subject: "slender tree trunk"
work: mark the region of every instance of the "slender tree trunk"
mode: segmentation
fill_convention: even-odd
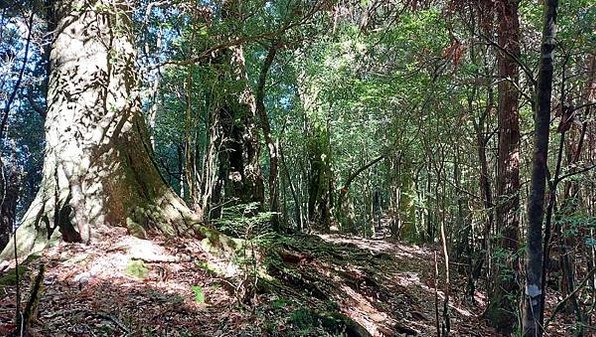
[[[507,333],[512,331],[517,315],[517,296],[519,289],[516,278],[518,270],[519,195],[520,180],[519,175],[519,153],[520,139],[517,83],[518,79],[518,65],[513,57],[519,56],[519,31],[518,0],[500,0],[495,3],[497,14],[499,18],[498,35],[498,43],[507,53],[500,51],[497,55],[500,82],[498,86],[499,99],[498,110],[499,137],[498,156],[497,193],[498,197],[496,211],[496,244],[497,250],[493,264],[494,270],[493,284],[490,291],[489,306],[486,312],[487,317],[493,326],[502,332]]]
[[[578,302],[577,294],[574,294],[575,286],[575,253],[574,244],[575,238],[567,235],[563,235],[564,230],[571,226],[570,222],[565,223],[563,219],[573,216],[580,204],[582,185],[579,180],[569,180],[565,181],[564,193],[562,197],[560,217],[562,221],[555,221],[555,237],[559,239],[557,247],[559,251],[561,270],[563,274],[560,289],[563,297],[571,296],[565,307],[567,312],[575,312],[576,320],[584,324],[578,324],[578,329],[582,329],[586,321],[581,308]],[[572,135],[567,137],[568,141],[567,151],[568,165],[575,165],[581,160],[582,154],[585,150],[584,145],[587,134],[588,126],[591,120],[592,111],[591,106],[587,106],[582,114],[583,121],[579,130],[575,126],[572,122],[576,117],[573,110],[561,116],[568,116],[572,119],[560,125],[567,125],[563,129],[570,128],[568,133]],[[587,102],[593,101],[596,95],[596,55],[590,55],[587,59],[587,84],[584,90],[584,101]],[[586,250],[586,255],[588,263],[588,270],[591,270],[592,261],[590,252]],[[565,108],[570,109],[573,107],[569,105]],[[589,213],[589,206],[586,204],[586,208]],[[577,335],[581,335],[582,331],[578,331]]]
[[[556,234],[559,240],[558,247],[561,258],[560,264],[562,273],[561,282],[561,293],[564,298],[570,296],[568,303],[565,307],[567,312],[574,312],[577,324],[576,336],[583,336],[583,330],[586,323],[582,310],[578,301],[577,293],[575,295],[575,259],[573,245],[573,239],[568,237],[563,237],[563,233],[561,229],[561,225],[557,225]],[[563,198],[563,205],[562,207],[564,215],[572,213],[575,208],[575,202],[570,200],[577,194],[578,190],[575,182],[570,182],[571,186],[567,185]],[[542,304],[544,307],[545,299],[545,294],[543,293]],[[545,291],[545,281],[543,278],[543,292]],[[588,263],[588,270],[593,267]],[[544,322],[544,316],[540,319]],[[591,259],[588,256],[588,261]]]
[[[480,190],[484,207],[486,212],[486,220],[482,229],[482,235],[480,251],[479,255],[473,263],[469,281],[469,294],[472,295],[475,287],[475,283],[481,275],[483,267],[486,265],[489,272],[491,267],[489,260],[491,256],[490,251],[490,234],[494,224],[494,217],[492,189],[490,181],[489,166],[487,155],[487,145],[490,138],[486,134],[486,122],[494,106],[493,92],[490,86],[487,88],[488,94],[488,101],[485,109],[478,122],[474,121],[474,126],[476,134],[476,139],[478,155],[478,159],[480,166]],[[472,99],[469,102],[470,112],[472,109]],[[469,297],[473,303],[473,296]]]
[[[191,66],[188,70],[185,86],[185,102],[186,106],[185,123],[184,164],[184,173],[187,189],[186,201],[191,210],[197,212],[201,210],[199,200],[199,193],[197,177],[197,165],[196,157],[197,153],[195,143],[196,145],[197,139],[193,136],[197,127],[195,121],[193,110],[192,99],[193,83],[192,68]]]
[[[53,1],[52,14],[56,24],[56,34],[51,47],[49,84],[47,96],[46,146],[42,180],[40,190],[25,215],[16,235],[19,255],[25,255],[43,249],[51,239],[88,242],[109,225],[127,227],[131,233],[141,236],[146,235],[148,230],[155,230],[170,236],[187,233],[200,219],[189,210],[164,181],[156,167],[136,88],[136,75],[134,67],[135,53],[132,35],[131,9],[123,3],[104,0],[92,2],[77,1]],[[0,256],[3,261],[12,256],[12,249],[5,249]]]
[[[6,194],[6,186],[7,188],[6,180],[4,164],[1,155],[0,158],[0,209],[4,205]],[[11,230],[4,221],[0,221],[0,249],[4,249],[9,240],[10,234],[11,234]]]
[[[327,135],[328,129],[321,130],[317,128],[308,147],[310,166],[309,174],[308,199],[308,220],[310,225],[317,230],[325,232],[329,230],[330,224],[330,215],[329,202],[330,196],[329,189],[329,185],[331,177],[330,156],[328,152]]]
[[[218,150],[218,146],[221,142],[219,140],[219,122],[218,113],[210,109],[208,104],[208,107],[205,119],[206,123],[205,130],[209,130],[208,138],[202,165],[201,180],[201,202],[200,207],[209,220],[212,216],[210,208],[210,204],[213,204],[213,196],[218,195],[215,190],[217,188],[218,178],[217,156]]]
[[[296,225],[299,232],[304,230],[303,222],[302,207],[301,195],[297,192],[289,172],[287,165],[285,161],[285,157],[283,151],[283,147],[279,147],[280,160],[284,170],[286,179],[294,202],[295,217]]]
[[[349,232],[354,232],[355,230],[354,223],[353,206],[348,194],[350,189],[351,183],[363,172],[380,161],[385,158],[383,155],[381,155],[358,168],[357,170],[349,175],[341,188],[337,197],[337,209],[335,213],[337,215],[336,218],[344,222],[344,228]]]
[[[20,197],[22,172],[19,168],[15,166],[9,161],[8,165],[4,165],[0,159],[0,184],[0,238],[0,249],[3,249],[7,244],[14,228],[16,217],[16,208]]]
[[[542,242],[542,229],[544,213],[544,203],[547,167],[550,117],[553,74],[553,60],[555,45],[556,19],[558,0],[546,0],[544,4],[544,16],[540,66],[539,70],[536,95],[537,107],[535,122],[535,148],[532,163],[531,187],[528,202],[527,260],[526,265],[527,274],[523,310],[523,335],[527,337],[541,336],[543,332],[541,319],[544,309],[541,303],[542,265],[543,261]]]
[[[271,127],[264,103],[265,95],[265,87],[268,73],[277,52],[277,46],[272,45],[269,49],[261,69],[257,85],[256,96],[256,113],[259,118],[265,141],[268,150],[269,160],[269,175],[268,179],[269,189],[269,210],[276,213],[280,211],[279,194],[280,196],[279,185],[279,146],[278,142],[274,140],[271,131]],[[272,218],[273,227],[278,229],[279,223],[279,216],[275,213]]]
[[[429,207],[427,211],[426,222],[426,234],[427,242],[433,242],[435,237],[435,227],[433,215]],[[431,168],[432,170],[431,163],[430,159],[429,157],[428,165],[426,169],[426,192],[427,204],[430,205],[431,201],[430,195],[433,195],[432,190],[432,179]]]

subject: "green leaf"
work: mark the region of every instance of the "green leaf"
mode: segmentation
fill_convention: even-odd
[[[147,275],[149,271],[149,270],[145,265],[143,261],[139,260],[131,260],[128,264],[126,268],[125,273],[129,276],[141,279],[144,279]]]
[[[194,285],[196,286],[192,286],[191,288],[194,294],[194,298],[197,303],[201,304],[205,303],[205,295],[204,295],[202,287],[200,286]]]

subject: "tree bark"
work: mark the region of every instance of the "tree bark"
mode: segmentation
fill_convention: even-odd
[[[269,210],[272,212],[279,212],[280,205],[279,200],[279,161],[279,144],[273,138],[271,134],[271,127],[264,103],[265,95],[265,88],[267,75],[277,53],[277,46],[271,45],[269,49],[261,69],[257,85],[256,96],[256,112],[260,120],[261,127],[268,150],[269,160],[269,175],[268,179],[269,187]],[[279,227],[279,218],[277,214],[273,214],[272,220],[274,228]]]
[[[110,0],[102,0],[91,3],[78,0],[73,2],[61,0],[52,2],[51,16],[56,26],[56,34],[51,47],[49,84],[47,96],[48,105],[45,126],[46,146],[41,187],[23,219],[16,236],[19,256],[42,250],[51,239],[88,242],[94,237],[99,235],[106,225],[127,227],[132,234],[143,236],[151,229],[170,236],[184,234],[201,220],[190,211],[165,182],[156,168],[136,88],[137,81],[134,67],[135,53],[132,36],[131,9],[123,3]],[[0,260],[7,260],[11,255],[12,249],[5,249],[0,256]]]
[[[10,236],[14,228],[16,217],[16,210],[21,192],[21,184],[23,173],[21,168],[15,166],[11,161],[5,166],[0,162],[0,169],[2,169],[2,183],[3,189],[0,195],[0,223],[0,249],[3,249],[8,244]]]
[[[260,148],[257,124],[256,100],[248,81],[243,45],[237,44],[220,51],[218,62],[225,65],[221,77],[222,82],[227,84],[226,90],[228,94],[224,97],[224,103],[218,108],[220,127],[221,144],[218,155],[218,179],[213,190],[213,208],[212,215],[215,219],[221,216],[224,205],[231,205],[257,203],[260,210],[264,201],[264,184],[259,163]],[[222,5],[222,19],[239,20],[243,16],[241,2],[237,0],[223,0]]]
[[[489,299],[489,306],[486,312],[488,319],[495,328],[504,333],[512,332],[517,315],[516,297],[519,289],[516,280],[518,267],[519,195],[520,180],[519,173],[519,154],[520,138],[517,82],[518,78],[518,65],[512,56],[518,57],[520,53],[519,44],[519,31],[518,0],[500,0],[495,3],[496,15],[500,18],[498,29],[498,41],[500,46],[505,51],[499,51],[497,55],[498,68],[500,81],[498,87],[499,100],[498,109],[499,138],[498,155],[497,192],[498,198],[496,208],[496,246],[502,252],[495,254],[494,265],[494,276]]]
[[[555,45],[556,19],[558,0],[545,0],[544,7],[543,35],[542,39],[541,56],[536,93],[537,109],[535,119],[535,134],[534,138],[535,146],[532,163],[532,170],[530,192],[528,203],[527,259],[526,264],[527,274],[523,310],[523,335],[527,337],[541,336],[543,332],[541,318],[544,309],[541,304],[542,264],[543,257],[542,246],[542,225],[544,214],[544,203],[547,167],[550,115],[553,75],[553,60]]]
[[[6,195],[6,190],[7,186],[6,179],[4,164],[1,155],[0,158],[0,208],[4,206]],[[4,249],[4,248],[9,241],[9,239],[12,228],[10,228],[3,222],[5,221],[0,221],[0,249]],[[4,216],[1,213],[0,216]]]
[[[308,174],[308,218],[309,226],[317,231],[327,232],[330,227],[331,216],[330,209],[330,196],[329,185],[331,177],[330,157],[327,134],[328,128],[322,129],[315,127],[311,140],[307,147],[310,167]]]
[[[230,86],[240,90],[231,90],[230,94],[226,96],[224,104],[219,108],[219,114],[221,145],[218,156],[219,163],[218,170],[218,180],[213,192],[214,209],[212,215],[216,218],[220,216],[223,205],[245,204],[256,202],[260,208],[264,201],[264,185],[260,167],[258,162],[260,150],[256,120],[256,109],[255,98],[248,85],[243,46],[233,46],[224,51],[224,62],[229,63],[231,71],[223,76],[223,80],[227,79]]]
[[[185,199],[188,205],[193,211],[197,212],[201,211],[199,200],[199,184],[197,180],[198,175],[197,170],[197,163],[196,159],[197,153],[196,140],[193,136],[194,132],[197,128],[193,111],[192,102],[193,79],[192,74],[192,67],[189,67],[186,79],[185,88],[185,101],[186,105],[185,118],[185,132],[184,155],[184,173],[187,189]]]

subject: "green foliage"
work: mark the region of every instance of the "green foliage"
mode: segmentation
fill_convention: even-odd
[[[288,304],[288,300],[287,300],[283,298],[277,298],[273,300],[271,306],[275,309],[281,309],[285,308]]]
[[[141,260],[131,260],[127,265],[124,273],[131,277],[142,279],[144,279],[148,274],[149,270],[145,265],[145,263]]]
[[[270,212],[259,212],[260,205],[256,203],[240,204],[229,207],[225,207],[222,212],[222,217],[214,221],[217,228],[222,232],[230,234],[236,237],[251,239],[265,234],[270,232],[271,228],[270,224],[271,218],[274,213]]]
[[[326,313],[319,313],[307,308],[301,308],[303,309],[298,309],[291,313],[291,314],[287,322],[297,327],[298,331],[297,336],[345,336],[346,327],[345,323],[340,314],[330,312]]]
[[[194,298],[195,302],[201,304],[205,303],[205,297],[202,286],[194,285],[191,288],[194,294]]]
[[[12,269],[7,271],[1,276],[0,277],[0,289],[4,288],[6,286],[14,286],[16,285],[17,277],[17,270],[19,275],[19,280],[22,280],[24,274],[28,269],[27,267],[21,264],[18,269]]]

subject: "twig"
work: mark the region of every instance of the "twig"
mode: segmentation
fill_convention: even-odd
[[[20,287],[19,268],[17,248],[17,240],[16,231],[15,229],[13,238],[14,250],[15,267],[16,283],[16,322],[21,324],[21,326],[16,328],[21,332],[21,337],[22,337],[22,330],[23,332],[22,325],[23,319],[22,314],[20,308],[21,299],[20,292]]]
[[[143,257],[139,257],[133,256],[132,259],[142,261],[146,263],[174,263],[189,262],[193,259],[189,256],[166,256],[149,258]]]
[[[575,175],[583,173],[595,168],[596,168],[596,164],[592,164],[592,165],[587,166],[577,170],[570,172],[559,177],[557,182],[559,182],[565,180],[565,179]]]
[[[442,325],[442,336],[449,336],[450,328],[449,304],[450,286],[450,281],[449,258],[448,249],[446,239],[444,221],[441,221],[441,238],[443,251],[445,262],[445,288],[444,290],[445,294],[443,303],[442,322],[441,327]]]
[[[117,325],[120,329],[128,334],[130,334],[130,330],[119,320],[111,315],[105,312],[96,312],[86,311],[89,313],[98,317],[107,319],[111,321]]]
[[[438,281],[439,273],[438,269],[437,254],[435,249],[434,254],[434,263],[435,271],[434,275],[435,301],[435,319],[437,332],[437,336],[441,336],[441,331],[439,318],[438,297]]]
[[[478,36],[482,38],[490,45],[492,45],[512,59],[514,62],[518,64],[533,85],[536,85],[537,82],[532,71],[530,69],[524,62],[520,60],[520,58],[513,54],[508,50],[493,40],[489,37],[483,34],[479,33]]]

